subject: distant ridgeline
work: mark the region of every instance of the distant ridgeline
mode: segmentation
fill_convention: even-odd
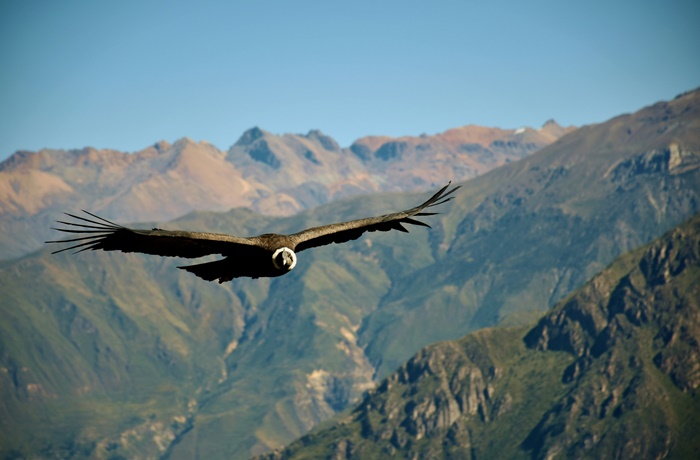
[[[432,136],[395,139],[368,137],[343,150],[321,133],[275,136],[258,129],[248,131],[228,152],[187,140],[156,146],[134,154],[93,150],[20,153],[0,165],[0,244],[18,258],[0,263],[0,457],[77,458],[247,458],[282,448],[326,421],[329,425],[274,455],[367,458],[386,456],[544,458],[560,453],[575,457],[688,457],[698,449],[697,219],[677,227],[700,212],[700,91],[570,132],[556,131],[540,150],[510,143],[546,134],[547,128],[520,132],[467,127]],[[429,192],[352,194],[369,191],[414,189],[483,170],[475,164],[495,168],[467,181],[430,222],[432,229],[418,228],[405,235],[370,233],[353,242],[314,249],[284,277],[211,284],[175,268],[185,260],[88,251],[77,255],[36,250],[62,212],[85,209],[137,228],[187,229],[246,236],[264,233],[292,233],[310,227],[404,209],[427,198]],[[243,207],[290,212],[343,196],[348,197],[282,218]],[[163,220],[204,206],[205,201],[226,212],[197,211],[163,224]],[[343,420],[327,420],[356,406]]]
[[[246,131],[228,151],[222,151],[207,142],[196,142],[184,137],[173,144],[163,141],[136,153],[92,149],[19,151],[0,164],[0,260],[17,257],[37,249],[48,238],[47,224],[63,211],[86,209],[116,222],[168,221],[194,211],[225,211],[237,207],[246,207],[268,215],[288,215],[346,197],[382,191],[421,191],[435,188],[449,181],[465,180],[509,162],[518,160],[553,142],[574,128],[564,128],[551,121],[539,129],[525,128],[514,130],[467,126],[430,136],[392,138],[388,137],[368,137],[359,139],[348,148],[341,148],[332,138],[314,129],[305,135],[297,134],[275,135],[255,127]]]

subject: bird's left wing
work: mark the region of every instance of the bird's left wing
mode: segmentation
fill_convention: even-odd
[[[370,231],[385,231],[398,230],[404,232],[409,232],[402,224],[410,224],[431,227],[427,224],[411,217],[427,216],[437,214],[432,212],[422,212],[427,208],[439,205],[453,198],[448,196],[455,192],[460,187],[457,186],[448,191],[450,182],[429,199],[420,205],[404,211],[381,216],[361,219],[318,227],[308,229],[289,236],[296,242],[295,251],[299,252],[310,248],[335,243],[342,243],[359,238],[364,233]]]
[[[90,249],[95,250],[133,252],[162,256],[190,258],[195,258],[213,254],[231,255],[257,252],[259,248],[255,245],[255,238],[245,238],[222,234],[184,231],[172,231],[159,229],[147,230],[137,230],[121,226],[86,211],[82,211],[91,218],[65,213],[77,221],[57,221],[69,228],[53,228],[56,230],[81,236],[72,239],[47,241],[47,243],[78,243],[53,252],[53,254],[76,248],[80,252]]]

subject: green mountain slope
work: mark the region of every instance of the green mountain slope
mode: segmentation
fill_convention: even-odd
[[[0,445],[6,453],[14,451],[63,458],[72,454],[92,457],[95,451],[110,454],[124,453],[127,457],[164,451],[177,435],[187,429],[199,403],[199,394],[217,382],[225,368],[224,355],[228,345],[240,332],[244,308],[231,289],[204,284],[174,268],[174,261],[121,254],[93,253],[80,258],[62,254],[51,257],[44,251],[1,267],[0,288],[3,293],[0,344],[2,407]],[[240,231],[252,220],[259,226],[261,218],[250,212],[239,212],[229,226]]]
[[[352,413],[333,425],[306,436],[285,449],[264,457],[273,459],[334,458],[340,459],[407,458],[690,458],[700,450],[700,396],[700,344],[700,283],[700,217],[696,217],[648,246],[625,255],[555,307],[532,328],[485,329],[455,341],[437,343],[422,350],[373,390]]]
[[[467,331],[499,324],[517,324],[535,316],[583,283],[621,254],[653,239],[700,210],[700,91],[694,91],[667,103],[658,103],[634,114],[621,116],[602,124],[583,127],[531,156],[465,183],[450,212],[443,220],[440,231],[430,234],[435,262],[398,280],[375,311],[364,322],[359,335],[380,377],[387,375],[419,348],[437,340],[460,337]]]
[[[1,414],[0,455],[18,453],[50,457],[246,458],[282,446],[358,400],[376,380],[389,374],[427,343],[459,337],[478,327],[522,323],[540,314],[626,250],[651,240],[698,211],[700,187],[698,91],[595,126],[568,134],[547,149],[467,183],[440,216],[426,218],[434,229],[418,229],[408,235],[371,234],[351,243],[302,252],[294,272],[274,280],[240,280],[222,285],[207,283],[175,268],[181,261],[122,254],[88,253],[50,256],[46,250],[0,266],[0,362]],[[313,225],[388,212],[417,204],[425,195],[383,194],[343,201],[285,218],[264,217],[238,208],[226,213],[194,213],[164,226],[247,235],[269,232],[293,232]]]
[[[116,455],[181,458],[195,454],[208,458],[243,457],[284,444],[340,410],[372,386],[373,369],[358,346],[355,333],[362,319],[388,288],[389,280],[383,276],[377,259],[338,247],[329,251],[304,253],[297,269],[283,278],[271,280],[242,280],[226,284],[206,283],[176,268],[182,261],[128,254],[94,253],[48,255],[48,250],[0,265],[0,315],[0,382],[2,390],[0,455],[12,454],[109,458]],[[240,208],[225,214],[195,213],[168,226],[250,234],[262,229],[288,232],[318,221],[314,213],[287,219],[271,219]],[[414,202],[416,197],[392,196],[338,205],[333,218],[364,208],[363,215],[379,213]]]

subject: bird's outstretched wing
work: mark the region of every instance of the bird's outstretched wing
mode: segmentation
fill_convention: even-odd
[[[333,243],[342,243],[359,238],[365,232],[398,230],[404,232],[409,232],[402,224],[410,224],[431,227],[427,224],[411,217],[428,216],[438,214],[431,212],[423,212],[424,209],[439,205],[454,198],[449,196],[461,187],[459,185],[447,191],[451,183],[448,183],[429,199],[420,205],[407,210],[382,216],[360,219],[346,222],[311,228],[289,236],[296,242],[295,251],[299,252],[307,249]]]
[[[233,255],[244,255],[256,253],[261,250],[255,244],[255,238],[245,238],[222,234],[184,231],[172,231],[159,229],[147,230],[139,230],[126,228],[83,210],[89,218],[65,213],[77,221],[57,221],[69,228],[53,228],[56,230],[81,236],[72,239],[47,241],[47,243],[78,243],[53,252],[53,254],[73,249],[78,249],[75,253],[87,250],[97,250],[131,252],[173,257],[194,258],[201,257],[212,254]]]

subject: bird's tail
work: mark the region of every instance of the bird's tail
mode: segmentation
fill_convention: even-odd
[[[194,274],[199,277],[208,281],[212,281],[216,280],[220,283],[230,281],[236,276],[231,271],[231,261],[225,258],[224,259],[198,264],[185,266],[176,267],[182,269]]]

